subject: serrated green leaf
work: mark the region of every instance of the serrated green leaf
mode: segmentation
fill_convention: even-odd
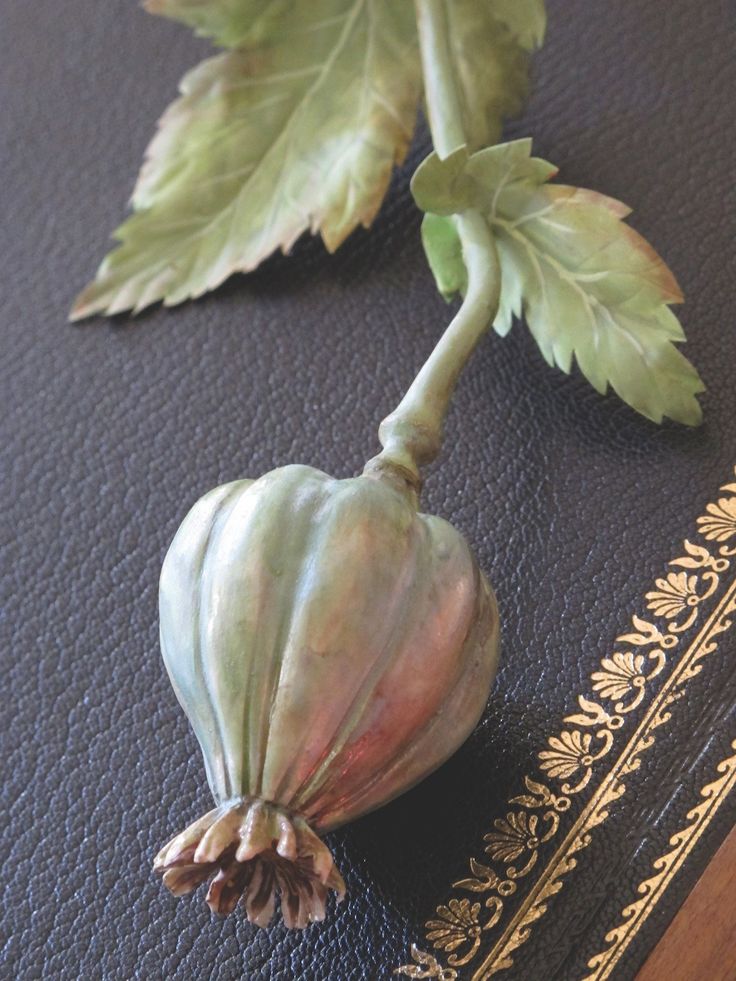
[[[483,211],[492,210],[499,186],[507,192],[514,184],[532,182],[541,183],[556,175],[557,169],[545,161],[531,156],[531,139],[525,138],[471,153],[466,146],[459,147],[442,159],[433,151],[420,163],[411,180],[411,190],[416,204],[423,211],[443,215],[458,214],[470,207]]]
[[[658,423],[666,416],[690,425],[699,423],[702,411],[694,395],[704,389],[696,370],[672,343],[684,337],[678,322],[666,305],[683,301],[681,292],[670,270],[654,250],[640,235],[622,221],[630,210],[617,201],[595,192],[545,183],[536,178],[514,180],[512,170],[506,179],[499,177],[489,219],[496,235],[502,274],[502,299],[496,325],[502,334],[510,328],[510,314],[523,315],[547,362],[570,372],[574,357],[586,378],[602,394],[610,387],[635,410]]]
[[[424,216],[421,231],[423,245],[439,291],[448,302],[457,292],[464,293],[467,286],[467,275],[462,253],[462,245],[452,218],[429,213]]]
[[[133,198],[135,212],[115,233],[121,244],[104,260],[93,283],[78,297],[71,315],[75,320],[97,312],[138,311],[159,299],[170,306],[216,287],[233,272],[252,270],[277,248],[287,251],[304,231],[320,232],[327,248],[334,251],[358,224],[369,226],[382,202],[395,162],[403,160],[413,129],[421,83],[413,5],[386,0],[292,0],[277,39],[256,49],[229,52],[205,61],[183,78],[181,97],[169,107],[151,144]]]
[[[476,151],[468,160],[465,172],[475,188],[471,195],[481,210],[490,211],[494,209],[497,196],[501,190],[507,197],[517,185],[542,184],[558,174],[557,168],[543,159],[531,156],[532,141],[528,137]]]
[[[681,302],[683,297],[671,271],[648,243],[624,221],[630,209],[620,202],[593,191],[546,183],[556,168],[531,154],[531,141],[521,140],[479,151],[469,157],[465,171],[475,190],[470,191],[457,167],[452,170],[452,187],[463,188],[457,198],[458,212],[466,209],[469,196],[486,217],[494,233],[501,267],[501,297],[494,328],[502,335],[509,331],[514,318],[524,317],[546,361],[569,373],[574,359],[587,379],[602,394],[611,386],[621,398],[639,412],[658,423],[665,416],[693,426],[701,420],[701,410],[695,395],[705,389],[695,369],[674,344],[685,339],[681,326],[668,305]],[[443,260],[441,251],[435,248],[432,268],[438,282],[458,281],[455,255]],[[438,169],[433,161],[426,171],[435,179],[431,189],[436,190]],[[449,208],[447,186],[442,199],[446,212]]]
[[[543,41],[546,20],[543,0],[445,0],[446,16],[455,77],[459,88],[463,128],[468,146],[473,150],[496,142],[500,137],[503,120],[520,112],[527,97],[529,86],[529,53]]]
[[[235,47],[260,44],[276,36],[288,21],[288,12],[293,0],[144,0],[143,6],[148,12],[181,22],[192,28],[200,36],[205,37],[224,47]]]

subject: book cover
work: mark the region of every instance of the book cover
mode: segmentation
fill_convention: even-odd
[[[733,14],[726,3],[550,1],[548,40],[534,61],[534,93],[523,117],[507,128],[508,137],[532,134],[536,152],[560,165],[563,180],[620,198],[634,206],[634,223],[671,265],[685,293],[686,352],[706,382],[703,427],[653,426],[617,400],[547,366],[521,324],[504,339],[488,335],[463,376],[448,423],[446,450],[427,475],[422,507],[451,521],[469,540],[499,597],[503,661],[486,713],[461,752],[410,793],[330,837],[350,898],[304,932],[254,928],[240,914],[215,919],[199,894],[177,902],[150,871],[157,848],[210,806],[201,754],[165,675],[158,646],[156,592],[162,557],[182,517],[198,496],[219,483],[300,461],[341,477],[356,473],[377,449],[377,426],[407,385],[448,320],[423,256],[407,179],[429,144],[422,129],[371,233],[359,231],[333,257],[311,238],[195,303],[70,327],[65,320],[75,292],[88,279],[126,202],[145,145],[181,74],[211,49],[176,25],[153,20],[133,5],[71,1],[4,7],[2,33],[3,287],[0,294],[2,542],[0,615],[3,888],[1,974],[16,978],[243,978],[339,981],[398,977],[522,981],[627,981],[635,973],[730,828],[736,813],[736,490],[734,193]]]

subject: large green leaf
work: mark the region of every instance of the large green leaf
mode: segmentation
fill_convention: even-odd
[[[508,28],[521,46],[530,51],[542,44],[546,29],[546,14],[544,0],[491,0],[495,17]]]
[[[267,39],[277,36],[279,30],[289,29],[290,13],[294,0],[144,0],[144,7],[149,12],[179,21],[191,27],[198,35],[209,38],[224,47],[235,47],[262,43]]]
[[[500,138],[503,119],[519,113],[527,97],[529,85],[529,53],[542,43],[546,20],[543,0],[445,0],[446,13],[453,64],[459,90],[463,128],[468,146],[473,150],[494,143]]]
[[[250,2],[266,15],[279,13],[279,32],[258,47],[236,50],[208,59],[183,78],[180,98],[169,107],[150,146],[133,198],[135,212],[115,233],[121,244],[103,261],[96,278],[78,297],[71,315],[76,319],[101,311],[113,313],[132,308],[137,311],[160,299],[169,306],[213,288],[234,272],[251,270],[276,249],[288,250],[304,231],[320,232],[329,250],[334,250],[358,224],[369,225],[381,204],[395,163],[403,158],[412,135],[421,83],[413,5],[392,0],[292,0],[288,5]],[[220,0],[212,5],[235,14],[235,5]]]
[[[474,206],[484,214],[494,234],[501,267],[501,299],[494,327],[502,335],[510,329],[514,317],[524,317],[546,361],[569,373],[574,357],[586,378],[603,394],[609,384],[626,403],[657,423],[665,416],[693,426],[701,420],[701,410],[695,395],[704,388],[696,370],[674,345],[685,336],[669,305],[683,300],[674,276],[653,248],[623,220],[630,212],[625,204],[592,191],[547,183],[557,170],[546,161],[531,157],[531,140],[521,140],[468,154],[462,148],[443,161],[433,154],[419,167],[412,186],[417,202],[424,210],[446,216],[452,214],[451,197],[456,194],[458,212]],[[457,266],[459,242],[450,216],[433,218],[428,256],[441,291],[447,295],[449,285],[464,288]]]

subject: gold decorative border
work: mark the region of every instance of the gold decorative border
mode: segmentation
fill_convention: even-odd
[[[593,970],[582,981],[606,981],[622,956],[697,843],[717,811],[736,784],[736,752],[716,766],[719,777],[702,788],[700,793],[703,800],[688,812],[686,820],[690,823],[673,835],[669,840],[670,850],[653,862],[654,875],[640,883],[636,891],[641,897],[624,908],[621,914],[621,922],[605,936],[605,940],[610,946],[590,959],[587,966]],[[731,744],[732,750],[736,751],[736,739]]]
[[[642,755],[656,743],[655,730],[671,721],[673,705],[684,695],[686,685],[702,671],[703,659],[718,648],[717,637],[731,627],[730,615],[736,610],[736,578],[726,579],[736,547],[725,544],[736,536],[736,482],[720,487],[730,495],[708,505],[697,521],[699,537],[709,545],[684,540],[684,553],[668,563],[677,570],[655,581],[654,588],[645,594],[646,617],[632,616],[632,630],[617,637],[616,650],[602,660],[590,680],[591,698],[578,695],[579,711],[565,717],[566,728],[547,739],[547,747],[538,753],[540,779],[524,778],[526,792],[509,799],[507,816],[494,820],[494,830],[484,836],[490,861],[469,858],[470,876],[454,883],[452,889],[475,894],[477,902],[457,894],[436,908],[436,917],[426,922],[426,938],[436,955],[412,946],[413,963],[397,968],[394,973],[410,977],[456,981],[459,967],[472,969],[472,981],[483,981],[513,965],[513,954],[530,936],[533,924],[545,914],[548,900],[563,888],[565,876],[577,866],[576,854],[591,844],[591,832],[608,818],[610,807],[626,793],[625,777],[639,768]],[[625,746],[505,927],[506,900],[516,892],[520,881],[538,867],[539,855],[551,848],[563,829],[562,817],[590,782],[598,765],[621,739],[629,716],[652,693],[650,705]],[[693,643],[684,651],[657,692],[652,682],[670,667],[676,647],[702,622]],[[482,940],[503,927],[503,932],[479,965]],[[550,790],[549,780],[556,781],[560,789]],[[713,604],[713,610],[703,622],[705,611]]]

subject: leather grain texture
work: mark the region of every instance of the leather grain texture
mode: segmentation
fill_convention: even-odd
[[[446,451],[427,477],[423,507],[452,521],[470,540],[500,599],[504,661],[485,718],[461,752],[413,792],[330,838],[349,888],[349,901],[304,934],[257,930],[236,915],[216,920],[198,896],[176,902],[149,871],[157,847],[210,806],[201,757],[163,671],[157,639],[157,579],[164,552],[188,506],[214,485],[297,461],[349,476],[376,450],[377,423],[393,407],[448,319],[421,251],[407,177],[429,144],[423,129],[371,233],[359,232],[332,258],[312,239],[194,304],[70,328],[65,317],[76,290],[89,278],[121,216],[144,148],[183,71],[209,50],[184,29],[142,13],[131,0],[40,0],[32,5],[5,0],[0,6],[3,249],[0,334],[2,528],[0,655],[2,666],[0,976],[27,979],[383,979],[408,959],[412,941],[426,949],[423,926],[513,795],[599,662],[736,463],[733,162],[736,152],[734,14],[726,0],[550,0],[549,40],[535,62],[535,95],[508,135],[533,134],[537,153],[559,164],[563,181],[593,187],[634,205],[633,223],[665,256],[684,287],[687,351],[708,385],[703,428],[655,427],[612,398],[545,366],[522,325],[481,345],[461,382],[447,428]],[[733,723],[735,637],[729,634],[636,777],[636,789],[605,826],[587,858],[505,974],[511,981],[579,978],[648,867],[641,849],[662,847],[727,746]],[[631,977],[734,819],[728,801],[617,969],[617,978]]]

